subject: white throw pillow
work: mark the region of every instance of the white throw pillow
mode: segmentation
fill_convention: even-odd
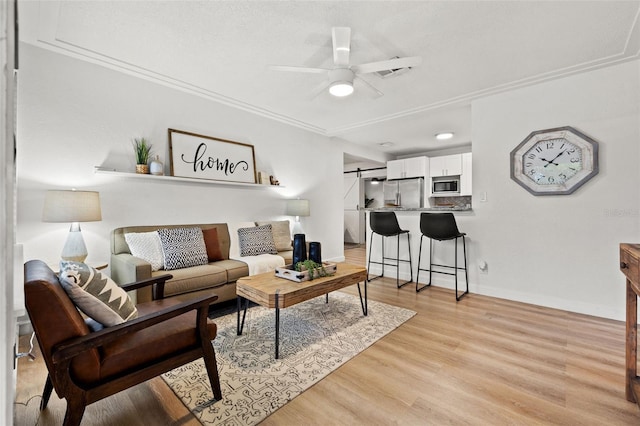
[[[153,232],[135,233],[125,233],[124,237],[129,247],[131,254],[150,263],[152,271],[157,271],[164,268],[163,252],[160,238],[157,231],[151,231]]]

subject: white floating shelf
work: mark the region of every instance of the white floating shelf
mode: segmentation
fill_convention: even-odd
[[[127,178],[153,180],[160,182],[180,182],[210,185],[229,186],[242,187],[261,188],[284,188],[282,185],[265,185],[261,184],[237,182],[213,180],[191,178],[160,175],[142,174],[118,171],[113,169],[108,169],[95,166],[95,173],[100,174],[123,178]]]

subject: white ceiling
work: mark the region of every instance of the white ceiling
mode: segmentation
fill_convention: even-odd
[[[169,85],[322,134],[347,140],[376,150],[401,156],[471,143],[471,99],[640,57],[640,1],[213,1],[19,1],[20,40]],[[351,64],[385,60],[395,56],[422,56],[422,64],[404,73],[384,79],[374,74],[363,76],[385,95],[380,97],[356,80],[354,94],[347,98],[335,98],[320,90],[328,84],[325,75],[279,72],[267,69],[272,64],[330,68],[332,64],[331,28],[338,25],[352,27]],[[452,141],[436,142],[434,134],[444,130],[456,132]],[[389,141],[395,145],[384,149],[378,144]]]

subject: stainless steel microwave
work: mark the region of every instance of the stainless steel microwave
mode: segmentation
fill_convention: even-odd
[[[456,195],[460,193],[460,183],[459,179],[445,178],[447,179],[438,179],[434,178],[432,181],[432,194],[435,196],[445,196],[449,195],[452,196]]]

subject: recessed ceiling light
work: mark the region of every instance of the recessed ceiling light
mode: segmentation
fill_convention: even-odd
[[[394,143],[392,142],[386,141],[388,142],[383,142],[378,144],[379,146],[384,147],[389,147],[394,146]]]
[[[452,138],[454,134],[453,132],[440,132],[435,135],[437,140],[447,140]]]

